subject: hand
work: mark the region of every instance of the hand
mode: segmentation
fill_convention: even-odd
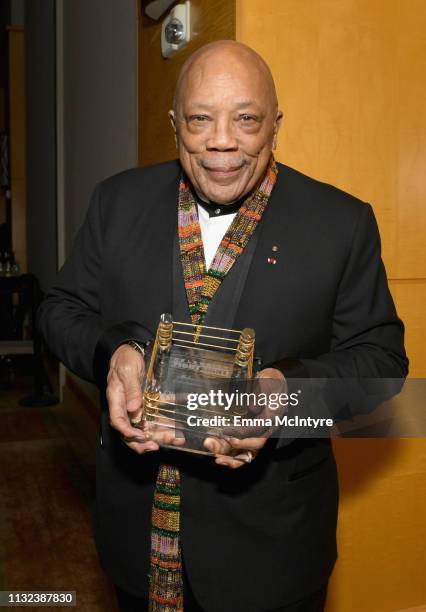
[[[155,432],[142,420],[142,426],[131,424],[140,421],[142,415],[143,399],[141,384],[142,378],[145,371],[145,363],[142,355],[130,346],[122,345],[114,353],[110,362],[110,368],[107,379],[107,387],[106,394],[109,407],[110,423],[121,435],[124,442],[137,453],[141,454],[158,450],[160,444],[183,444],[181,439],[176,440],[174,431],[167,428],[160,432],[156,426]]]
[[[237,469],[252,461],[263,447],[274,429],[273,427],[267,431],[258,429],[262,436],[256,437],[256,427],[247,428],[248,437],[230,437],[226,439],[212,438],[207,438],[204,443],[205,448],[216,454],[216,463],[232,469]],[[284,375],[279,370],[272,368],[267,368],[256,374],[256,379],[264,379],[267,387],[267,380],[275,380],[280,381],[283,386],[282,392],[287,392],[287,386]],[[258,416],[266,417],[270,415],[271,409],[266,406]],[[235,450],[242,451],[233,457],[229,454]]]

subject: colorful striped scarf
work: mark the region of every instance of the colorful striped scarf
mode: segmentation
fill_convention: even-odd
[[[277,168],[272,156],[261,184],[249,195],[240,208],[219,246],[209,269],[206,270],[201,231],[198,219],[197,205],[187,178],[181,177],[179,188],[178,223],[179,242],[185,287],[192,321],[195,325],[202,324],[210,303],[226,275],[244,249],[257,226],[265,209],[276,180]],[[179,534],[180,524],[180,474],[178,468],[170,465],[161,464],[159,470],[155,488],[152,515],[149,608],[150,612],[179,612],[183,610],[182,558]]]

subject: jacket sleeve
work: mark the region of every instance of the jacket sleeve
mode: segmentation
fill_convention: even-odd
[[[404,347],[404,327],[397,315],[388,286],[385,269],[381,259],[380,235],[371,205],[363,205],[360,211],[349,254],[338,288],[333,317],[330,351],[312,358],[286,359],[268,365],[281,370],[288,379],[290,387],[297,383],[293,378],[311,380],[309,386],[309,405],[302,411],[315,416],[318,406],[325,406],[328,413],[336,422],[373,409],[379,404],[399,392],[408,373],[408,361]]]
[[[103,247],[102,200],[102,183],[95,188],[84,223],[77,234],[71,254],[59,273],[55,282],[40,307],[38,314],[38,326],[46,343],[54,355],[72,371],[79,376],[102,387],[106,384],[110,356],[119,345],[131,339],[145,342],[151,338],[151,333],[137,322],[129,321],[116,324],[102,318],[100,306],[100,289],[102,273]]]

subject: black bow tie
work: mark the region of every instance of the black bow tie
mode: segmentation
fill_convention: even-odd
[[[213,202],[206,202],[203,200],[194,192],[194,196],[196,201],[204,210],[208,212],[209,217],[215,217],[227,215],[236,213],[244,202],[247,199],[248,195],[246,195],[235,202],[231,204],[220,204]]]

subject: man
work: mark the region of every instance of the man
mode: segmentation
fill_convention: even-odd
[[[221,443],[210,439],[204,444],[217,455],[215,459],[162,449],[159,442],[178,443],[170,433],[159,439],[132,426],[131,421],[140,414],[142,398],[140,381],[145,368],[143,344],[152,338],[162,312],[171,312],[175,320],[239,329],[252,326],[256,331],[257,353],[264,367],[259,376],[278,379],[351,377],[355,382],[355,397],[365,378],[401,378],[407,374],[402,325],[395,312],[380,257],[380,240],[371,207],[331,186],[316,181],[272,160],[282,115],[278,108],[274,84],[268,66],[252,49],[233,41],[221,41],[205,46],[192,55],[181,70],[171,115],[180,161],[128,171],[104,181],[96,188],[86,220],[76,239],[74,249],[42,307],[39,324],[51,349],[73,372],[100,385],[102,403],[101,441],[97,453],[97,542],[102,564],[117,585],[122,610],[142,610],[150,594],[150,610],[204,610],[208,612],[318,611],[324,608],[327,582],[336,558],[335,537],[338,492],[335,464],[329,439],[276,439],[258,436]],[[246,463],[228,456],[232,447]]]

